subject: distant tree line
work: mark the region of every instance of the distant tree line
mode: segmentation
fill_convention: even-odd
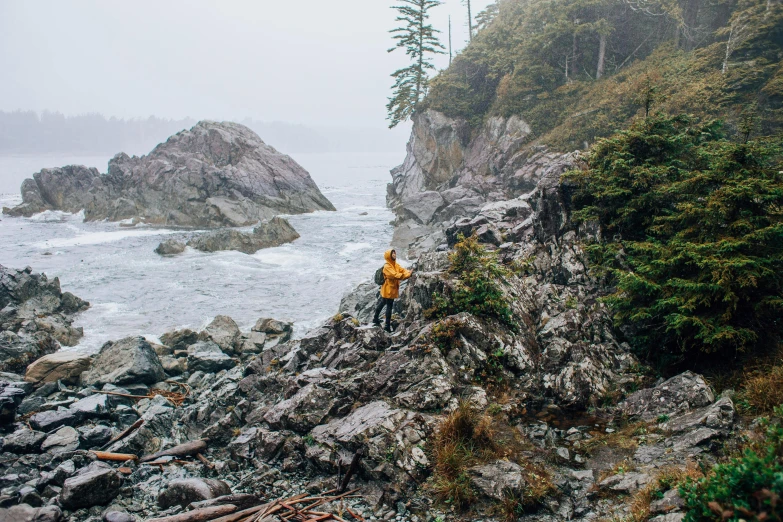
[[[96,113],[68,116],[55,112],[18,111],[8,112],[0,111],[0,153],[28,154],[35,153],[111,154],[122,151],[133,153],[144,153],[169,136],[196,123],[193,119],[175,120],[162,119],[152,116],[145,119],[128,119],[108,118]]]
[[[197,120],[189,118],[174,120],[151,116],[145,119],[122,119],[94,113],[74,116],[66,116],[57,112],[12,111],[8,112],[0,111],[0,154],[41,154],[112,155],[122,151],[134,155],[146,154],[170,136],[195,124]],[[382,129],[347,128],[313,128],[302,125],[280,122],[265,122],[247,118],[239,122],[255,131],[265,142],[285,153],[364,152],[387,152],[405,150],[400,137]]]

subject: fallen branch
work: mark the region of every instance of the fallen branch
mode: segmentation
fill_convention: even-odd
[[[261,505],[239,511],[235,513],[222,516],[211,521],[212,522],[238,522],[259,512],[265,509],[269,504]]]
[[[237,509],[235,505],[228,505],[203,508],[166,517],[150,519],[146,522],[205,522],[213,520],[217,517],[219,517],[233,513]]]
[[[134,461],[139,459],[138,455],[131,454],[117,453],[101,451],[97,451],[91,450],[90,452],[94,454],[97,459],[101,460],[123,462],[130,460]]]
[[[159,458],[168,456],[179,457],[189,456],[204,452],[207,448],[206,440],[202,439],[178,445],[166,450],[160,451],[151,455],[146,456],[140,459],[140,463],[144,463],[152,461]]]
[[[116,442],[126,437],[141,426],[145,422],[141,417],[128,428],[122,432],[112,439],[101,448],[103,450],[107,449]]]
[[[200,453],[197,453],[196,456],[204,465],[210,469],[214,469],[214,465]]]
[[[189,507],[193,509],[199,509],[203,508],[229,504],[236,505],[240,510],[245,510],[262,505],[262,501],[257,495],[242,493],[237,494],[231,494],[191,503]]]

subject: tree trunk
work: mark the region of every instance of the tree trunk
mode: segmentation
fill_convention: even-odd
[[[473,30],[472,21],[471,4],[470,0],[467,0],[468,19],[469,37],[469,41],[472,41]]]
[[[607,36],[602,33],[599,37],[599,52],[597,68],[596,73],[596,79],[600,79],[604,73],[605,64],[605,60],[606,42]]]
[[[578,59],[577,61],[578,45],[577,34],[574,30],[573,36],[572,51],[571,55],[570,74],[568,74],[572,79],[576,79],[578,72]]]

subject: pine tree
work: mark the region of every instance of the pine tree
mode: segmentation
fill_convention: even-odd
[[[410,118],[425,95],[429,84],[428,71],[434,69],[430,55],[444,53],[444,48],[437,36],[438,31],[428,24],[429,10],[441,4],[440,0],[399,0],[405,4],[392,7],[400,13],[395,20],[406,25],[390,30],[397,45],[387,51],[391,52],[398,48],[403,48],[413,63],[407,67],[395,71],[392,76],[395,80],[392,97],[388,99],[387,110],[391,128]]]

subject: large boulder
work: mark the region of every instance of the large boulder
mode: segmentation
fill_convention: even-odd
[[[44,274],[34,273],[30,267],[20,270],[9,269],[0,265],[0,372],[11,372],[24,374],[27,366],[40,357],[55,352],[62,345],[75,345],[83,335],[83,329],[72,327],[73,315],[89,307],[89,303],[80,299],[69,292],[61,292],[59,278],[50,279]]]
[[[186,244],[181,241],[174,239],[167,239],[159,244],[157,248],[155,249],[155,253],[166,256],[176,255],[182,253],[186,249]]]
[[[199,337],[203,340],[212,340],[223,351],[229,353],[234,353],[237,348],[241,333],[239,328],[235,321],[230,317],[222,315],[217,315],[201,333]]]
[[[26,216],[49,209],[77,212],[83,209],[86,221],[106,219],[116,221],[134,218],[138,221],[155,224],[201,228],[216,228],[228,226],[246,226],[279,214],[296,214],[318,210],[334,210],[333,206],[321,193],[307,172],[292,159],[264,143],[253,131],[237,123],[202,121],[190,129],[181,131],[156,147],[150,154],[140,157],[119,153],[109,162],[107,174],[100,174],[97,170],[79,166],[44,169],[22,183],[23,204],[3,211],[9,215]]]
[[[41,507],[34,507],[27,504],[20,504],[6,509],[0,507],[0,521],[17,522],[60,522],[62,519],[62,513],[60,508],[52,505]]]
[[[59,499],[62,506],[70,510],[108,504],[112,500],[118,495],[122,484],[122,476],[111,467],[101,462],[95,462],[78,471],[76,475],[65,480]]]
[[[619,411],[630,417],[636,417],[646,421],[651,421],[662,415],[671,417],[692,411],[712,404],[715,399],[714,395],[707,383],[701,375],[687,371],[669,379],[653,388],[643,389],[632,394],[619,404]]]
[[[2,451],[20,454],[39,453],[42,443],[47,437],[46,433],[23,428],[3,438],[2,445]]]
[[[268,221],[264,221],[251,232],[242,232],[237,230],[225,229],[209,232],[195,237],[187,242],[187,246],[206,252],[212,252],[228,250],[233,250],[252,255],[260,249],[273,247],[294,241],[300,237],[296,231],[285,218],[275,217]]]
[[[502,500],[510,495],[520,498],[525,485],[522,467],[513,462],[502,460],[497,460],[487,464],[475,466],[468,470],[471,478],[471,483],[482,495],[495,500]]]
[[[165,509],[176,505],[185,507],[192,503],[216,498],[225,495],[229,495],[231,491],[229,486],[221,480],[197,478],[185,479],[175,480],[169,483],[165,490],[160,493],[157,500],[159,507]]]
[[[70,351],[60,351],[52,354],[48,354],[38,359],[29,365],[25,374],[25,380],[36,385],[52,382],[60,381],[66,384],[77,384],[82,373],[90,368],[92,360],[90,355],[82,352]]]
[[[222,370],[231,368],[236,365],[236,361],[222,351],[218,345],[211,341],[203,341],[193,345],[188,348],[187,366],[191,372],[201,371],[205,373],[216,373]]]
[[[129,337],[119,341],[106,343],[101,349],[90,370],[82,374],[82,384],[86,386],[92,385],[97,386],[105,384],[150,384],[161,381],[165,378],[165,373],[158,357],[151,345],[142,337]]]

